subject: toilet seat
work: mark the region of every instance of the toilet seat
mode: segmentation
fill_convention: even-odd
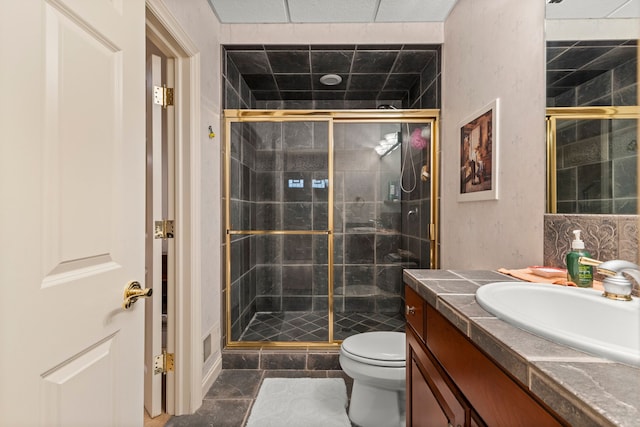
[[[405,333],[397,332],[377,331],[379,332],[370,332],[354,335],[349,337],[342,342],[341,350],[345,356],[356,361],[370,365],[389,367],[405,367],[406,354],[405,341]]]

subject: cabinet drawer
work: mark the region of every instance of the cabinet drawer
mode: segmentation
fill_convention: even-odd
[[[408,286],[405,286],[405,312],[406,320],[413,328],[416,332],[419,338],[424,341],[425,305],[424,301],[413,289]]]
[[[491,360],[486,356],[443,316],[428,304],[426,310],[427,334],[426,339],[427,347],[437,359],[446,372],[482,419],[489,426],[558,426],[564,425],[527,393],[523,387],[505,373]]]

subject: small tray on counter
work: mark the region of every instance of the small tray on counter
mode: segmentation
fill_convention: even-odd
[[[542,277],[549,278],[567,278],[567,270],[562,268],[542,266],[530,266],[528,267],[532,274]]]

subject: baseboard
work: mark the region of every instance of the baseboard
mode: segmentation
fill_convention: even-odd
[[[218,358],[207,372],[203,375],[202,388],[202,393],[203,399],[215,381],[218,377],[222,369],[222,358],[220,353],[218,353]]]

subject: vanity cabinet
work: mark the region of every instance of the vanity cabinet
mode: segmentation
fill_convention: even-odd
[[[405,286],[406,301],[407,375],[407,427],[448,426],[460,427],[467,426],[565,426],[569,425],[544,406],[521,384],[506,373],[431,305],[426,302],[412,288]]]

